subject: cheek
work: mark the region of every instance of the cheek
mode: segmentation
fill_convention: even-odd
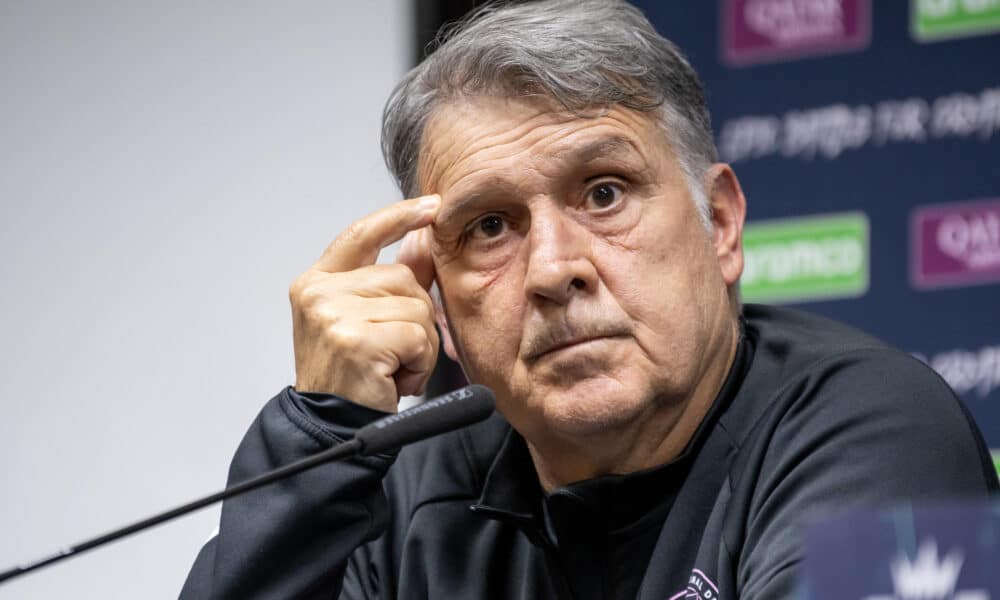
[[[639,341],[649,355],[658,357],[657,363],[665,356],[674,355],[696,340],[700,328],[704,325],[703,304],[721,277],[706,233],[699,223],[684,218],[672,226],[664,214],[643,216],[643,225],[630,235],[628,245],[605,242],[600,254],[604,259],[603,278],[611,293],[636,325]]]
[[[520,325],[525,304],[521,290],[507,273],[494,273],[464,272],[446,281],[445,287],[448,291],[445,298],[447,304],[451,331],[466,369],[478,379],[483,379],[487,372],[508,372],[517,354],[520,342]]]

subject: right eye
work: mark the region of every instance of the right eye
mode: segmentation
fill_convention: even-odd
[[[489,214],[482,217],[473,223],[469,233],[471,238],[478,239],[489,239],[498,237],[507,231],[508,225],[502,216],[495,214]]]

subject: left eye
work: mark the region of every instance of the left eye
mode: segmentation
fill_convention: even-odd
[[[621,187],[616,184],[609,182],[604,182],[593,187],[588,191],[586,201],[588,206],[600,209],[607,208],[618,202],[623,194]]]
[[[489,214],[482,217],[473,223],[467,234],[474,239],[486,240],[499,237],[505,233],[511,226],[503,216],[495,214]]]

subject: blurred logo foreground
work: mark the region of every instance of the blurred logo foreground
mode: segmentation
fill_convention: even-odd
[[[923,506],[904,506],[891,511],[843,513],[812,525],[806,533],[806,558],[803,572],[805,596],[811,600],[987,600],[1000,597],[1000,584],[996,571],[1000,561],[1000,503],[983,501]]]

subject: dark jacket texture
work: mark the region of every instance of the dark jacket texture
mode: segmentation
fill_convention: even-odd
[[[785,598],[794,597],[803,521],[829,510],[913,500],[986,495],[999,487],[982,438],[956,396],[934,372],[913,358],[843,325],[795,311],[747,304],[743,311],[741,346],[722,390],[686,450],[670,463],[643,473],[604,477],[567,486],[547,495],[542,492],[523,438],[498,413],[483,423],[406,447],[396,455],[359,458],[323,466],[224,503],[219,533],[201,549],[180,596],[185,599],[576,599]],[[289,388],[268,402],[244,438],[232,463],[228,482],[235,483],[320,451],[350,437],[355,429],[383,415],[332,396],[302,395]]]

